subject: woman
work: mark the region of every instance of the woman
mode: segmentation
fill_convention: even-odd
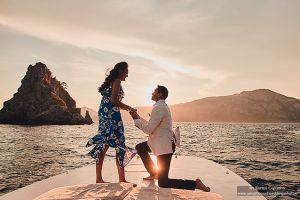
[[[116,148],[116,163],[118,170],[119,178],[119,182],[126,182],[124,171],[124,167],[126,164],[124,160],[125,153],[127,149],[125,145],[124,129],[120,111],[122,109],[133,112],[137,110],[121,102],[124,95],[124,93],[121,85],[121,81],[125,81],[128,76],[128,64],[125,62],[121,62],[117,63],[106,78],[102,85],[99,87],[99,91],[103,97],[102,98],[98,114],[99,116],[99,123],[98,134],[91,139],[89,141],[86,146],[96,145],[89,153],[96,161],[96,183],[105,183],[102,177],[102,171],[103,161],[106,153],[109,147]]]

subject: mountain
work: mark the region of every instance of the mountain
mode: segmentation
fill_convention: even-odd
[[[290,122],[300,122],[300,100],[295,98],[285,96],[267,89],[259,89],[251,91],[244,91],[239,94],[225,96],[209,97],[185,103],[173,105],[169,106],[172,114],[173,121],[180,122],[274,122],[278,123],[281,122],[285,123]],[[150,113],[152,108],[150,107],[139,107],[137,112],[141,113],[141,116],[149,118],[148,113]],[[130,116],[125,112],[123,118],[124,121],[131,120]]]
[[[215,97],[210,97],[197,100],[188,103],[178,104],[171,107],[174,121],[203,121],[226,122],[300,122],[300,100],[282,95],[267,89],[259,89],[252,91],[246,91],[234,95]]]
[[[34,65],[29,65],[28,69],[24,78],[22,79],[21,84],[17,91],[12,98],[4,103],[3,107],[0,111],[0,123],[11,124],[39,125],[48,124],[89,124],[93,123],[89,117],[88,112],[85,118],[79,113],[81,112],[80,108],[76,108],[76,103],[66,90],[67,84],[63,82],[62,83],[55,78],[45,64],[39,62]]]

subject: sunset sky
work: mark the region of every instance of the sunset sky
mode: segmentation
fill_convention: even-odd
[[[69,93],[76,101],[78,107],[87,106],[94,109],[98,108],[100,96],[96,89],[104,80],[106,70],[118,62],[126,60],[129,64],[129,77],[123,84],[126,97],[123,101],[132,106],[151,105],[151,93],[157,84],[165,85],[170,91],[167,103],[172,104],[185,102],[209,96],[227,95],[260,88],[267,88],[280,93],[300,99],[300,0],[162,0],[131,0],[127,1],[75,0],[0,0],[0,109],[4,101],[12,97],[20,85],[29,64],[44,62],[59,80],[67,83]]]

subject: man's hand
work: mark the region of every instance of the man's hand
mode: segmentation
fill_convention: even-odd
[[[131,116],[135,121],[135,119],[139,119],[141,117],[136,113],[138,112],[131,111],[129,112]]]

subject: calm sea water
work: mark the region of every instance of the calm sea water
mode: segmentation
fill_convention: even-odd
[[[275,188],[279,193],[288,193],[284,195],[277,195],[265,196],[269,199],[300,199],[300,124],[258,124],[228,123],[174,123],[174,127],[179,126],[181,130],[182,138],[182,146],[176,150],[176,155],[187,155],[191,156],[204,157],[219,163],[230,169],[248,181],[251,185],[262,188],[269,188],[270,191]],[[33,127],[9,125],[0,125],[0,195],[7,193],[35,182],[64,172],[68,170],[95,163],[86,155],[87,151],[85,145],[89,136],[96,134],[98,124],[93,125],[75,126],[37,126]],[[138,143],[148,138],[131,123],[125,123],[127,145],[134,147]],[[114,150],[109,150],[108,154],[112,159],[115,154]]]

